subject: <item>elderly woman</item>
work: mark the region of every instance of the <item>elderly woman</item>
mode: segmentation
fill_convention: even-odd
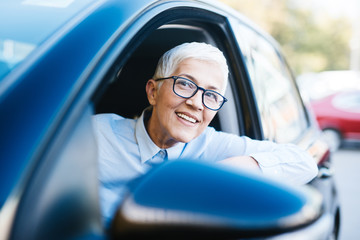
[[[220,132],[208,126],[217,112],[227,100],[223,95],[227,86],[228,68],[225,58],[220,50],[208,44],[193,42],[180,45],[168,51],[160,59],[154,75],[146,84],[146,92],[150,105],[138,119],[126,119],[114,114],[103,114],[94,116],[94,124],[99,147],[100,187],[100,196],[103,215],[108,224],[123,196],[126,182],[144,173],[152,166],[159,163],[183,158],[220,163],[240,168],[246,168],[258,171],[265,175],[298,185],[306,183],[317,175],[317,165],[309,155],[293,145],[276,144],[272,142],[252,140],[247,137]]]

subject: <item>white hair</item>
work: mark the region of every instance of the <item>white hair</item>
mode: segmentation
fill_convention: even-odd
[[[228,79],[228,66],[225,58],[222,52],[217,48],[209,44],[205,43],[195,42],[189,43],[184,43],[173,48],[163,54],[158,63],[153,79],[157,79],[166,77],[170,77],[176,70],[181,62],[189,58],[202,61],[213,62],[219,65],[219,66],[222,71],[223,75],[224,86],[223,93],[224,93],[227,85]]]

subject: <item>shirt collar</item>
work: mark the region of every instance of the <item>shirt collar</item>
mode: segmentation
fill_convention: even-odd
[[[145,109],[138,119],[136,123],[135,130],[135,135],[139,148],[141,160],[141,163],[144,163],[149,160],[161,150],[151,139],[147,132],[146,127],[145,129],[144,119],[148,113]],[[174,146],[170,148],[166,149],[168,155],[168,159],[170,160],[174,160],[180,158],[186,144],[184,143],[179,143]]]

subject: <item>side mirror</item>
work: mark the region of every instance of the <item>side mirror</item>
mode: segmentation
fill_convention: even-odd
[[[251,238],[271,236],[281,233],[288,232],[306,226],[320,217],[322,209],[322,199],[320,194],[308,186],[296,189],[275,182],[261,176],[248,173],[235,172],[212,165],[195,161],[178,160],[165,163],[151,170],[129,189],[129,193],[116,213],[110,232],[114,238],[132,238],[136,237],[157,238],[186,238],[203,237],[224,239],[229,238]]]

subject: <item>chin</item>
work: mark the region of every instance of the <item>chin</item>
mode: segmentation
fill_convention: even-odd
[[[197,127],[192,127],[194,128],[188,127],[181,127],[179,128],[173,128],[171,129],[173,134],[172,135],[173,139],[174,139],[178,142],[188,143],[198,137],[204,130],[200,131],[201,130]]]
[[[199,134],[188,134],[188,135],[186,134],[185,136],[183,135],[178,138],[179,140],[179,142],[188,143],[197,137],[198,137]]]

